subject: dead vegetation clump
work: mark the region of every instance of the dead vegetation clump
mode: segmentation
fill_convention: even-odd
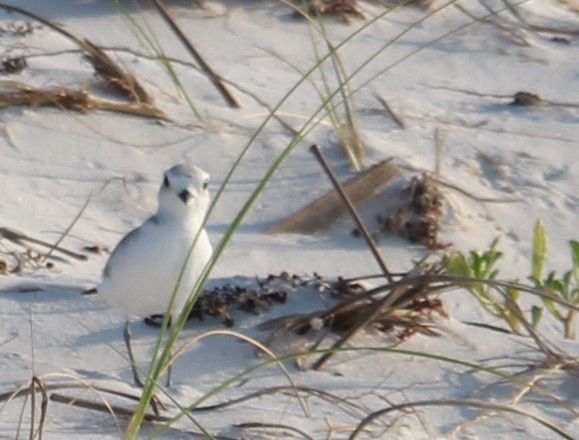
[[[2,57],[0,60],[0,73],[9,74],[14,74],[19,73],[24,70],[27,66],[27,62],[25,57],[19,56],[17,57]]]
[[[414,176],[409,184],[403,191],[404,201],[395,208],[393,213],[383,216],[379,216],[378,220],[382,232],[399,234],[414,243],[418,243],[431,250],[447,248],[449,244],[439,243],[438,235],[443,214],[444,196],[435,180],[426,171],[420,175]]]
[[[63,258],[51,254],[55,251],[61,254],[75,259],[81,261],[87,260],[87,256],[83,254],[77,253],[59,246],[27,235],[12,228],[6,227],[0,227],[0,275],[7,275],[19,273],[28,268],[40,269],[38,268],[52,269],[55,262],[62,262]],[[3,241],[17,245],[18,249],[10,249]],[[40,248],[47,248],[48,252],[43,252]]]
[[[21,37],[29,35],[35,32],[35,31],[44,28],[41,24],[34,21],[10,21],[0,23],[0,36],[5,37],[14,36]]]
[[[16,106],[27,106],[33,108],[46,107],[46,106],[86,113],[97,110],[111,111],[151,118],[167,120],[166,114],[156,107],[145,103],[129,103],[107,100],[96,97],[87,90],[66,87],[40,88],[13,81],[0,81],[0,88],[5,90],[0,92],[0,109]]]
[[[58,87],[42,88],[16,82],[3,81],[0,85],[5,91],[0,93],[0,108],[5,108],[11,106],[29,106],[34,107],[49,106],[86,113],[95,110],[113,111],[147,117],[167,120],[168,118],[162,110],[154,106],[152,98],[133,74],[129,72],[121,65],[110,57],[100,48],[88,40],[79,38],[50,21],[18,7],[0,4],[0,8],[13,13],[18,13],[31,18],[42,25],[59,33],[74,43],[82,52],[86,60],[93,66],[95,74],[105,86],[119,92],[127,101],[112,101],[96,97],[90,91],[83,88]],[[3,58],[0,70],[5,73],[18,73],[25,69],[28,63],[25,56]],[[33,27],[27,27],[27,32],[32,32]],[[17,35],[26,35],[21,33]]]
[[[268,311],[273,305],[286,303],[290,293],[301,287],[326,285],[322,278],[316,274],[311,277],[292,274],[284,271],[277,275],[270,274],[264,279],[256,278],[256,284],[230,282],[203,291],[196,302],[188,318],[203,321],[208,318],[218,319],[227,327],[233,327],[235,323],[234,311],[238,311],[252,315],[259,315]],[[158,314],[145,319],[145,323],[152,326],[160,326],[164,315]]]
[[[344,23],[349,24],[351,18],[360,19],[365,19],[364,15],[357,5],[357,0],[308,0],[304,2],[300,1],[298,7],[305,6],[305,10],[299,9],[300,12],[295,15],[300,16],[304,14],[308,16],[314,16],[329,15],[337,17]]]
[[[323,335],[316,341],[316,346],[322,343],[324,339],[332,334],[337,335],[343,344],[357,332],[370,330],[394,336],[399,341],[406,339],[417,332],[432,336],[438,335],[435,322],[437,317],[447,317],[442,301],[435,294],[442,286],[428,281],[428,276],[434,275],[439,269],[434,267],[428,268],[428,274],[418,276],[405,274],[397,281],[368,289],[357,279],[348,280],[341,278],[328,283],[316,275],[315,289],[329,293],[328,301],[333,304],[324,309],[272,319],[261,324],[259,328],[270,332],[266,342],[271,343],[277,338],[290,332],[296,335],[310,336],[310,332]]]
[[[266,315],[273,306],[285,304],[290,298],[299,301],[308,301],[307,295],[313,293],[326,295],[324,299],[333,305],[321,310],[315,310],[300,314],[271,319],[259,325],[260,329],[270,331],[270,340],[281,331],[290,331],[298,335],[306,335],[313,330],[326,329],[337,334],[342,334],[355,328],[377,305],[387,287],[369,290],[358,280],[339,277],[335,281],[330,281],[317,274],[311,276],[292,274],[283,271],[278,275],[269,274],[265,279],[256,278],[256,282],[251,284],[231,282],[205,290],[201,294],[189,316],[189,320],[219,319],[225,327],[233,327],[236,323],[235,313],[239,312],[251,315]],[[398,339],[402,340],[418,332],[430,335],[436,335],[432,322],[435,315],[447,317],[441,300],[414,285],[402,298],[390,307],[386,308],[366,325],[364,329],[373,329],[383,333],[394,333]],[[146,318],[145,323],[152,326],[160,326],[164,316],[159,314]]]

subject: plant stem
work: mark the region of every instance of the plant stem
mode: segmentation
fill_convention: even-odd
[[[393,283],[393,278],[384,261],[375,243],[353,205],[328,164],[320,148],[316,143],[310,147],[310,150],[318,160],[326,173],[332,182],[335,188],[350,212],[359,229],[366,241],[371,251],[377,262],[387,279],[389,283]]]

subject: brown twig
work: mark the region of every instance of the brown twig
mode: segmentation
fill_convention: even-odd
[[[393,281],[392,276],[385,263],[375,243],[353,205],[328,164],[320,148],[316,143],[310,147],[310,151],[320,163],[322,167],[332,182],[336,190],[349,211],[366,241],[376,261],[389,282]]]
[[[163,18],[181,42],[193,57],[199,65],[202,71],[209,79],[217,89],[227,102],[230,107],[236,108],[240,108],[240,105],[230,92],[227,89],[223,83],[220,76],[214,72],[210,66],[205,61],[198,51],[194,47],[190,41],[177,24],[169,12],[162,3],[161,0],[153,0],[153,3]]]
[[[107,413],[113,412],[115,416],[120,416],[129,418],[133,416],[134,412],[132,409],[115,405],[111,405],[76,397],[72,397],[56,393],[52,393],[50,396],[50,400],[56,402],[74,406],[87,409],[99,411]],[[149,413],[144,414],[144,420],[147,422],[168,422],[172,418]]]
[[[32,398],[33,406],[34,404],[34,397],[36,393],[36,385],[40,390],[42,396],[40,418],[37,432],[39,440],[42,440],[43,432],[46,419],[48,404],[48,396],[46,387],[42,381],[38,377],[34,376],[32,379],[31,386],[33,391]],[[31,438],[36,437],[33,434],[35,430],[31,429]],[[32,422],[32,418],[31,416],[31,424]]]
[[[393,111],[385,99],[377,93],[374,93],[374,96],[382,106],[383,108],[386,112],[389,117],[395,122],[398,127],[402,129],[406,129],[406,125],[404,121]]]
[[[5,227],[0,227],[0,238],[4,238],[16,244],[23,246],[25,246],[23,241],[25,241],[45,247],[50,248],[63,254],[81,261],[84,261],[88,259],[87,255],[80,254],[55,245],[29,236],[15,230],[11,228]]]

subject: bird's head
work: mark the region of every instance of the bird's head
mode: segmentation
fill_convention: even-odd
[[[158,212],[159,215],[179,216],[186,216],[199,215],[201,218],[205,216],[209,207],[210,199],[208,188],[209,178],[208,174],[196,166],[179,164],[172,167],[165,172],[159,192],[158,201],[159,201]]]

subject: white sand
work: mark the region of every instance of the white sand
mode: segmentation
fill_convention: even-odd
[[[576,36],[567,43],[552,41],[553,33],[527,31],[508,13],[499,17],[518,37],[489,24],[474,24],[435,42],[440,36],[469,22],[469,18],[452,6],[420,23],[384,49],[351,82],[354,98],[369,165],[389,157],[418,169],[434,170],[434,129],[446,133],[441,168],[444,180],[479,197],[522,199],[520,203],[482,203],[446,189],[451,204],[440,239],[461,250],[482,249],[501,235],[502,278],[526,280],[533,226],[539,218],[545,223],[550,238],[549,267],[561,273],[571,267],[567,240],[577,238],[579,109],[551,104],[535,108],[510,107],[508,97],[521,90],[536,93],[551,103],[578,103],[579,53]],[[79,37],[91,39],[134,73],[174,122],[164,123],[106,112],[82,114],[46,108],[12,108],[0,110],[0,224],[53,243],[71,223],[91,193],[90,203],[62,245],[75,251],[94,243],[111,249],[124,234],[152,213],[162,172],[176,162],[194,163],[211,173],[213,197],[240,152],[265,119],[269,110],[230,86],[243,108],[230,110],[204,75],[189,66],[174,64],[184,88],[207,119],[200,124],[160,64],[144,56],[148,51],[116,8],[103,1],[23,0],[13,3],[56,22]],[[328,391],[347,400],[348,405],[308,398],[310,414],[306,417],[295,398],[280,394],[194,416],[210,433],[235,438],[304,438],[286,430],[241,430],[233,425],[254,422],[289,425],[316,439],[346,439],[364,416],[393,404],[434,399],[468,399],[505,404],[538,415],[578,439],[579,424],[572,414],[548,395],[533,392],[515,402],[519,387],[514,384],[493,385],[501,378],[458,365],[399,354],[361,352],[337,356],[321,372],[298,371],[290,361],[287,365],[297,385]],[[0,277],[0,393],[12,390],[36,375],[69,374],[91,383],[129,390],[131,372],[123,356],[122,317],[98,299],[79,295],[80,290],[97,285],[107,253],[80,262],[68,258],[51,270],[27,267],[20,274]],[[211,275],[212,281],[239,275],[248,279],[284,271],[301,274],[320,273],[328,277],[365,275],[380,271],[363,242],[348,235],[349,222],[316,236],[265,236],[262,231],[328,190],[331,185],[307,149],[314,142],[321,144],[340,178],[351,177],[347,159],[341,153],[327,119],[308,134],[283,163],[248,214]],[[179,1],[171,8],[186,33],[216,72],[275,107],[290,89],[316,62],[306,23],[292,18],[288,8],[275,2],[223,2],[207,4],[209,11],[198,11]],[[444,295],[449,332],[440,338],[413,337],[398,347],[493,366],[524,363],[541,357],[529,339],[466,326],[460,320],[502,324],[484,313],[465,291]],[[395,413],[377,419],[360,438],[414,439],[447,437],[462,423],[469,423],[456,436],[470,439],[542,439],[559,437],[529,418],[514,414],[478,419],[476,410],[453,406],[418,407],[418,415]],[[92,68],[80,55],[72,43],[44,26],[27,35],[1,34],[2,55],[35,55],[21,74],[1,78],[37,86],[88,85],[93,79]],[[173,395],[184,405],[256,363],[255,349],[225,336],[206,338],[176,362]],[[212,243],[216,245],[266,171],[292,139],[288,131],[272,120],[256,139],[231,180],[207,225]],[[384,8],[362,3],[366,21],[353,19],[349,26],[329,17],[323,24],[335,45],[362,26],[368,26],[339,51],[347,71],[352,74],[376,51],[426,14],[404,6],[369,24]],[[118,438],[122,435],[109,415],[50,403],[45,438]],[[555,1],[530,0],[520,10],[533,24],[579,30],[579,17]],[[320,106],[319,96],[307,81],[281,106],[280,115],[297,130]],[[426,250],[397,238],[383,238],[379,246],[392,271],[406,271]],[[288,383],[278,367],[269,367],[250,375],[247,382],[222,391],[213,402]],[[152,8],[136,11],[134,17],[150,26],[167,55],[190,62],[190,58]],[[559,371],[541,383],[543,388],[575,408],[579,407],[578,378]],[[144,369],[158,332],[136,320],[133,326],[137,355]],[[0,408],[0,438],[15,438],[23,399]],[[577,359],[579,345],[563,340],[560,324],[547,315],[539,328],[546,337]],[[381,94],[408,126],[403,131],[385,116],[372,94]],[[254,326],[270,316],[240,317],[236,330],[261,338]],[[315,307],[297,294],[271,316]],[[189,338],[221,325],[212,320],[188,326],[181,337]],[[380,346],[383,336],[367,335],[357,340],[358,345]],[[17,294],[14,285],[44,286],[44,292]],[[1,25],[7,29],[23,16],[0,14]],[[481,17],[485,12],[477,1],[462,4]],[[494,158],[501,166],[493,170],[478,152]],[[191,420],[183,419],[176,426],[197,431]],[[191,438],[182,433],[165,432],[161,438]],[[28,409],[20,436],[28,437]],[[2,251],[19,250],[2,239]],[[84,391],[82,397],[99,401],[98,396]],[[538,300],[524,297],[525,308]],[[56,383],[56,377],[43,377],[47,383]],[[321,87],[319,72],[311,76]]]

